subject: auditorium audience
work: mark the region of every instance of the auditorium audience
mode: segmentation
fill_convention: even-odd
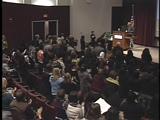
[[[56,97],[53,101],[52,103],[51,101],[51,105],[55,107],[56,111],[55,118],[59,119],[63,119],[67,120],[68,118],[66,114],[66,112],[63,105],[64,105],[65,100],[66,102],[65,95],[65,90],[63,89],[59,89]]]
[[[111,96],[111,95],[119,90],[119,86],[118,75],[116,71],[115,70],[111,70],[108,77],[106,78],[104,88],[104,95],[106,90],[108,91],[108,96],[107,94],[108,97]]]
[[[93,51],[94,51],[97,57],[99,56],[100,52],[105,52],[105,50],[102,46],[101,42],[98,42],[98,45],[94,47]]]
[[[92,92],[99,96],[101,95],[102,91],[104,88],[104,82],[106,78],[105,77],[103,72],[104,72],[102,68],[99,68],[97,72],[97,74],[95,74],[92,80],[91,88]]]
[[[132,61],[136,61],[136,59],[133,54],[133,51],[132,50],[128,50],[126,55],[125,56],[125,61],[127,65],[130,65]]]
[[[73,91],[69,93],[68,99],[68,103],[65,104],[66,112],[67,116],[69,120],[82,119],[84,116],[84,109],[82,105],[78,103],[78,92],[74,91]]]
[[[41,75],[42,74],[44,66],[44,57],[43,44],[40,44],[39,47],[39,49],[37,53],[38,69],[39,71],[37,72]]]
[[[10,104],[14,98],[13,96],[14,90],[14,89],[10,87],[11,88],[7,88],[7,83],[8,85],[7,80],[7,79],[3,77],[2,78],[2,119],[5,120],[12,120],[10,108]]]
[[[35,63],[36,61],[36,48],[34,46],[34,41],[32,41],[31,44],[30,44],[28,49],[29,55],[34,61]]]
[[[132,50],[128,50],[127,56],[123,54],[123,49],[118,41],[117,46],[113,47],[108,42],[107,52],[113,52],[107,55],[106,51],[96,53],[94,50],[99,46],[95,45],[89,43],[83,46],[82,51],[84,50],[84,54],[80,54],[75,47],[77,43],[72,35],[63,38],[63,35],[58,38],[48,35],[45,42],[40,40],[39,36],[36,34],[36,38],[30,46],[24,50],[18,49],[14,51],[14,56],[8,58],[4,53],[2,56],[3,75],[7,73],[3,72],[10,67],[9,62],[11,60],[17,64],[14,70],[18,72],[21,78],[23,85],[28,85],[29,87],[33,87],[30,77],[32,71],[39,78],[43,79],[44,94],[43,94],[47,99],[48,102],[52,102],[56,112],[56,117],[68,119],[89,119],[93,117],[97,119],[104,118],[100,113],[100,107],[96,104],[92,104],[99,98],[101,97],[112,106],[105,114],[105,119],[117,119],[118,115],[118,111],[120,111],[120,115],[126,119],[131,119],[137,120],[143,117],[152,119],[153,118],[157,119],[159,116],[158,107],[159,91],[159,69],[156,65],[152,65],[152,58],[149,52],[149,49],[147,48],[143,51],[147,51],[148,54],[142,53],[143,58],[140,60],[134,57]],[[37,119],[43,119],[42,111],[47,109],[39,108],[37,114],[30,110],[31,114],[26,116]],[[42,46],[47,40],[50,44],[50,48],[44,52]],[[30,48],[36,47],[37,58],[33,58],[34,50]],[[37,74],[36,66],[40,62],[40,66],[38,69],[41,75]],[[25,111],[25,107],[29,104],[23,100],[19,103],[26,105],[23,109]],[[15,94],[20,94],[21,97],[24,98],[24,94],[21,90]],[[97,116],[91,115],[95,108],[96,109]],[[12,104],[17,102],[19,96],[16,96],[16,100],[13,100]],[[4,96],[6,91],[2,89],[2,95],[4,92]],[[65,94],[68,94],[68,102],[66,98]],[[67,50],[68,48],[70,49],[72,46],[74,48],[68,51]],[[135,118],[131,115],[136,114]],[[67,44],[71,47],[67,48]],[[11,75],[14,73],[9,71]],[[15,87],[9,83],[11,87]],[[40,83],[37,82],[38,87]],[[130,90],[135,91],[131,93]],[[64,112],[63,106],[66,110]],[[135,93],[139,95],[137,97]],[[26,107],[30,109],[32,107]],[[45,56],[42,58],[41,56]]]
[[[119,42],[117,42],[117,45],[113,47],[112,52],[112,53],[115,57],[117,51],[120,51],[123,55],[123,48],[121,47],[121,43]]]
[[[13,100],[10,104],[11,114],[14,120],[21,120],[25,119],[25,120],[29,119],[33,119],[37,117],[39,118],[36,120],[40,120],[42,118],[41,113],[38,113],[38,117],[36,113],[36,112],[33,111],[33,109],[30,104],[31,104],[31,101],[27,101],[25,97],[26,96],[26,92],[22,89],[18,89],[15,93],[15,100]],[[41,107],[36,111],[41,112],[42,112],[42,108]]]
[[[149,48],[144,48],[141,55],[141,59],[144,61],[145,61],[150,64],[152,61],[152,56],[151,56]]]
[[[84,35],[81,35],[80,42],[81,54],[82,57],[84,55],[85,45],[86,47],[85,36]]]
[[[92,103],[87,113],[85,118],[87,119],[85,120],[105,120],[105,116],[101,114],[101,112],[100,105],[97,103]]]
[[[52,74],[49,79],[49,80],[51,87],[52,99],[53,101],[56,97],[57,93],[60,88],[60,85],[62,81],[63,83],[64,79],[61,74],[60,71],[60,69],[58,68],[53,68],[52,73]]]
[[[141,119],[143,115],[143,110],[141,104],[136,101],[136,94],[132,91],[128,91],[128,93],[125,101],[123,102],[122,103],[120,107],[120,111],[122,111],[124,115],[124,119],[131,120],[141,120]]]
[[[65,73],[64,76],[64,81],[60,84],[60,88],[64,89],[66,94],[68,95],[71,91],[78,91],[79,86],[78,88],[78,86],[73,80],[70,74],[71,73]]]
[[[6,39],[6,36],[4,35],[2,35],[2,52],[6,52],[8,48],[8,43]]]
[[[90,42],[92,47],[94,48],[96,45],[96,37],[94,31],[91,31],[91,35],[90,36],[91,42]]]
[[[82,96],[86,97],[86,96],[91,90],[92,77],[91,77],[90,73],[88,73],[87,69],[85,64],[82,64],[80,70],[78,72],[78,76],[80,80],[80,89]]]

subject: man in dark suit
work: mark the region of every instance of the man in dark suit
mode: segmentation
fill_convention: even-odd
[[[95,47],[96,43],[96,39],[95,41],[96,37],[94,33],[94,31],[91,31],[91,36],[90,34],[91,42],[91,46],[94,47]]]

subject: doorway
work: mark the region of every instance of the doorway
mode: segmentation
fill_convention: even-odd
[[[42,20],[40,21],[32,21],[32,41],[34,38],[35,34],[39,34],[41,39],[43,39],[41,40],[45,39],[48,34],[52,35],[56,35],[58,38],[58,20]]]

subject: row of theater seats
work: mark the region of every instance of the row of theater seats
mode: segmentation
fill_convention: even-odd
[[[14,78],[13,81],[14,84],[17,89],[23,89],[26,93],[26,98],[27,100],[32,99],[32,101],[31,105],[35,111],[36,110],[38,109],[36,108],[43,107],[43,110],[42,115],[45,120],[55,120],[55,109],[56,111],[55,107],[50,105],[50,102],[47,101],[46,97],[45,97],[35,90],[30,88],[29,86],[23,85],[22,81],[21,83],[19,79],[20,78]]]
[[[29,78],[31,82],[31,84],[29,86],[33,88],[41,94],[47,98],[47,100],[51,101],[52,96],[51,93],[51,86],[49,80],[49,75],[48,75],[44,73],[46,75],[41,76],[43,75],[40,75],[37,73],[33,71],[28,71],[29,73]]]

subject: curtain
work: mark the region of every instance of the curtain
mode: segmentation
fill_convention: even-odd
[[[133,1],[135,2],[135,14],[134,18],[135,26],[135,35],[137,36],[137,40],[136,38],[135,43],[144,45],[145,46],[152,46],[154,42],[155,38],[155,34],[156,20],[156,0],[137,0]]]

